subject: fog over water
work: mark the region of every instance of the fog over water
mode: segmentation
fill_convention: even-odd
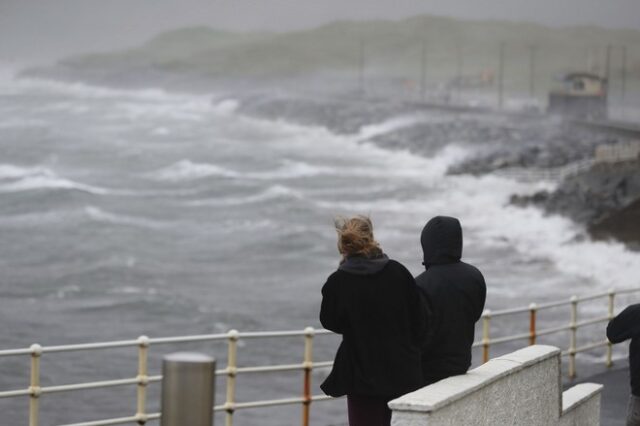
[[[0,62],[41,62],[80,52],[122,48],[137,44],[163,30],[196,25],[205,25],[217,28],[244,31],[266,30],[273,31],[286,31],[303,29],[325,24],[337,20],[355,20],[400,19],[421,14],[441,15],[473,20],[493,19],[534,22],[554,26],[598,25],[602,27],[640,29],[640,4],[635,0],[565,0],[560,3],[549,0],[530,1],[526,0],[460,0],[444,2],[432,0],[352,0],[348,2],[333,0],[274,0],[262,1],[238,0],[230,1],[188,0],[58,0],[51,2],[37,0],[1,0],[0,5],[0,38],[6,42],[0,43]]]

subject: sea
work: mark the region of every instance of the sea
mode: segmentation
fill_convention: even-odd
[[[640,255],[617,242],[591,241],[580,224],[533,207],[523,208],[509,205],[509,196],[553,188],[556,183],[545,181],[523,182],[490,174],[481,176],[447,174],[448,167],[476,153],[464,140],[443,140],[442,148],[428,155],[418,155],[402,145],[382,146],[375,141],[401,129],[426,123],[448,123],[459,119],[455,113],[405,109],[382,120],[374,117],[352,132],[336,132],[323,125],[242,113],[244,98],[222,93],[179,93],[159,89],[129,90],[16,77],[7,71],[0,78],[0,349],[133,339],[141,335],[158,337],[239,331],[301,330],[308,326],[317,327],[322,284],[338,264],[334,218],[359,213],[372,217],[376,236],[385,252],[416,274],[422,271],[419,235],[426,221],[437,214],[459,217],[464,230],[464,259],[482,270],[488,286],[487,307],[495,310],[639,285]],[[42,355],[42,386],[136,377],[136,347]],[[41,425],[58,425],[135,414],[135,386],[42,395]],[[239,375],[237,397],[241,402],[301,396],[302,372]],[[297,363],[303,359],[302,338],[240,340],[239,363],[243,366]],[[286,426],[300,424],[301,406],[238,410],[234,416],[236,425]],[[154,346],[150,347],[150,374],[159,374],[163,354],[191,349],[213,355],[224,369],[226,350],[225,342]],[[29,381],[29,356],[0,357],[0,391],[27,388]],[[312,403],[312,425],[346,425],[345,400]],[[0,400],[0,426],[27,425],[28,397]],[[331,361],[340,339],[335,335],[315,338],[314,360]],[[528,331],[527,315],[501,321],[494,318],[492,333]],[[148,411],[159,410],[159,384],[149,384]],[[606,313],[606,300],[580,311],[590,315]],[[314,370],[312,388],[316,395],[327,368]],[[569,321],[568,308],[548,315],[557,321]],[[583,362],[602,362],[604,352],[583,355]],[[217,381],[217,403],[224,401],[224,377]],[[546,341],[567,347],[568,335]],[[602,335],[602,324],[592,334]]]

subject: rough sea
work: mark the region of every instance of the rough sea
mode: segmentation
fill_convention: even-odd
[[[464,228],[464,259],[482,269],[488,285],[487,308],[498,309],[639,285],[640,255],[615,242],[591,242],[581,227],[564,218],[507,204],[511,193],[525,194],[553,186],[553,182],[520,182],[497,176],[446,176],[447,167],[474,153],[463,141],[451,140],[430,157],[414,155],[401,146],[384,148],[371,140],[419,123],[457,120],[455,114],[416,111],[369,123],[350,134],[337,134],[319,125],[299,125],[279,119],[245,116],[239,110],[242,100],[214,93],[179,94],[156,90],[119,90],[41,80],[15,79],[5,73],[0,82],[0,349],[24,348],[33,344],[54,345],[165,336],[242,331],[291,330],[319,326],[320,287],[339,262],[332,219],[338,215],[365,214],[372,217],[377,237],[387,254],[405,264],[414,274],[422,271],[419,235],[424,223],[434,215],[458,216]],[[41,398],[41,424],[47,426],[135,414],[135,386],[46,395]],[[42,386],[136,376],[136,348],[43,355]],[[239,376],[238,401],[299,396],[302,390],[301,372]],[[301,362],[303,354],[302,339],[240,341],[239,363],[244,366]],[[235,425],[289,426],[299,424],[300,406],[237,411]],[[0,391],[27,388],[29,357],[0,358]],[[223,369],[226,355],[225,344],[194,344],[151,347],[151,374],[159,374],[161,355],[178,350],[197,350],[215,355]],[[312,404],[312,425],[346,425],[345,400]],[[0,426],[26,425],[28,397],[0,400]],[[528,331],[527,315],[495,321],[495,334]],[[315,360],[331,361],[339,340],[333,336],[316,338]],[[149,411],[158,411],[158,383],[150,386]],[[605,313],[606,301],[580,311],[590,315]],[[567,308],[548,315],[564,323],[570,317]],[[314,393],[321,393],[318,386],[327,371],[314,371]],[[585,362],[602,360],[602,352],[581,357]],[[567,335],[546,340],[567,347]],[[224,378],[218,381],[218,403],[224,398]]]

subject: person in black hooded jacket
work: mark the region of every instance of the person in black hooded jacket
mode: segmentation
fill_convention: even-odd
[[[322,301],[320,313],[320,323],[326,328],[342,335],[342,341],[337,351],[332,371],[321,385],[321,389],[328,395],[338,397],[346,394],[350,426],[389,426],[392,414],[387,405],[388,401],[419,388],[422,383],[420,367],[420,344],[426,320],[424,308],[420,301],[419,291],[410,272],[398,262],[390,259],[383,253],[373,236],[371,221],[365,217],[355,217],[336,224],[339,251],[343,258],[338,270],[331,274],[322,288]]]
[[[477,268],[461,261],[463,241],[460,222],[454,217],[438,216],[431,219],[425,226],[421,235],[421,243],[423,250],[425,271],[416,277],[416,283],[423,293],[430,312],[430,322],[428,331],[425,335],[422,357],[422,368],[425,386],[450,376],[466,373],[471,364],[471,349],[474,338],[475,324],[482,315],[486,297],[486,284],[483,276]]]
[[[627,307],[608,323],[606,334],[610,342],[615,344],[630,339],[629,350],[629,359],[631,391],[627,413],[627,426],[640,426],[640,304],[634,304]]]

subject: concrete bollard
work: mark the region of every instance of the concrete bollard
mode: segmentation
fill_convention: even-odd
[[[213,414],[215,378],[215,359],[204,354],[183,352],[170,354],[164,357],[162,371],[163,371],[161,409],[161,426],[213,426]]]

